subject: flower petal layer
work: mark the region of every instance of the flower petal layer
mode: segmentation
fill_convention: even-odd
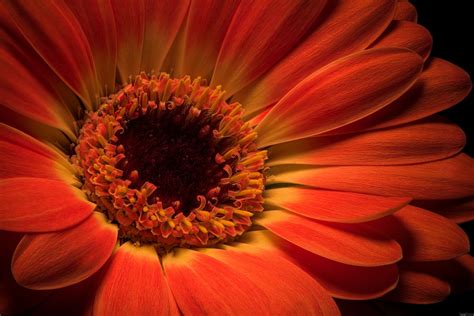
[[[416,52],[426,60],[428,57],[432,47],[432,42],[433,40],[428,30],[420,25],[412,22],[404,21],[393,21],[387,29],[370,47],[404,47]]]
[[[239,1],[218,1],[206,0],[204,1],[192,1],[190,5],[188,15],[184,25],[183,38],[180,39],[182,46],[180,50],[180,56],[176,57],[176,68],[177,76],[190,75],[192,79],[200,76],[210,81],[220,49],[228,28],[236,9],[239,5]]]
[[[366,116],[385,106],[396,99],[402,94],[413,84],[421,70],[423,63],[422,59],[416,54],[406,49],[396,48],[381,48],[368,50],[354,54],[336,61],[311,75],[294,88],[278,102],[255,129],[259,135],[258,144],[262,147],[266,146],[316,135],[347,124]]]
[[[13,111],[29,118],[60,130],[67,134],[71,139],[75,139],[73,123],[73,117],[67,108],[66,101],[61,98],[61,94],[58,90],[61,84],[55,83],[57,90],[49,81],[45,80],[46,74],[51,75],[48,66],[37,60],[40,56],[35,56],[36,60],[22,53],[22,49],[17,42],[0,28],[0,35],[3,40],[10,43],[0,46],[0,67],[2,71],[0,74],[0,93],[2,97],[2,105]]]
[[[396,7],[394,16],[394,20],[403,20],[410,21],[416,23],[417,21],[417,11],[414,5],[407,1],[399,1]]]
[[[402,269],[407,269],[418,272],[427,273],[449,283],[451,287],[451,292],[460,292],[473,289],[474,283],[474,258],[469,255],[463,255],[450,260],[445,261],[423,262],[404,262],[402,265]]]
[[[112,7],[110,1],[96,0],[87,0],[83,1],[67,0],[67,4],[79,22],[84,33],[87,37],[94,60],[94,64],[96,68],[99,87],[103,96],[112,93],[115,85],[116,58],[117,52],[117,40],[114,17],[112,13]]]
[[[309,188],[293,187],[280,188],[270,189],[265,192],[265,202],[303,216],[319,220],[332,222],[351,223],[363,222],[373,220],[390,214],[400,209],[405,206],[410,202],[411,198],[391,197],[384,197],[346,192],[319,190]]]
[[[117,240],[117,226],[108,223],[104,215],[96,212],[77,226],[58,232],[45,233],[25,235],[17,247],[12,260],[12,273],[19,284],[27,288],[38,290],[62,288],[79,282],[89,277],[101,268],[111,255]]]
[[[222,249],[206,249],[200,252],[181,251],[181,254],[193,259],[192,263],[188,261],[175,262],[176,257],[165,258],[165,269],[176,270],[171,274],[184,276],[185,272],[192,271],[193,274],[205,270],[210,271],[203,274],[192,282],[188,282],[182,287],[196,289],[195,293],[201,297],[211,290],[210,296],[212,300],[216,299],[216,294],[226,297],[211,304],[204,304],[205,299],[201,300],[203,309],[212,311],[222,305],[230,306],[237,305],[237,310],[244,308],[248,311],[261,311],[264,315],[291,314],[338,315],[337,307],[332,299],[324,289],[312,278],[298,267],[285,259],[282,251],[272,244],[270,232],[256,231],[246,233],[242,242],[226,246]],[[235,282],[223,291],[216,290],[212,293],[212,289],[228,282],[227,280]],[[235,314],[235,310],[224,309],[224,314]],[[191,264],[196,262],[207,263],[207,265],[202,265]],[[189,292],[183,292],[181,296],[187,295],[190,302]],[[216,276],[212,267],[218,267]],[[233,296],[234,292],[240,294]],[[197,302],[192,302],[195,307]],[[223,277],[218,278],[223,273]]]
[[[384,296],[384,299],[405,303],[418,304],[431,304],[443,301],[450,293],[450,286],[448,282],[444,281],[439,278],[422,271],[413,271],[407,268],[402,268],[399,272],[400,277],[396,289]]]
[[[440,118],[432,118],[428,120],[416,122],[395,128],[372,131],[364,133],[339,136],[313,137],[272,146],[269,150],[270,159],[268,163],[269,166],[280,164],[334,165],[394,165],[418,163],[442,159],[455,155],[464,147],[466,139],[464,133],[458,126]]]
[[[141,66],[140,71],[144,71],[148,73],[152,71],[159,72],[162,68],[163,62],[176,36],[188,10],[190,0],[162,1],[146,0],[145,5],[143,49],[141,57]],[[201,12],[206,12],[203,7]]]
[[[74,178],[72,168],[66,158],[53,149],[30,136],[22,132],[7,125],[0,123],[0,179],[18,177],[35,177],[59,180],[63,180],[68,183],[75,183],[78,181]]]
[[[2,258],[0,261],[0,313],[4,313],[8,315],[20,315],[43,300],[51,293],[48,291],[34,291],[20,286],[15,280],[11,271],[11,259],[16,247],[23,235],[15,233],[3,231],[0,231],[0,253],[2,254]]]
[[[117,34],[117,67],[122,83],[128,83],[130,77],[138,75],[141,70],[141,60],[143,48],[145,28],[145,5],[143,1],[125,0],[120,1],[112,1],[113,13],[115,22],[115,26]]]
[[[96,295],[94,306],[93,314],[102,315],[153,315],[157,314],[170,315],[179,315],[179,313],[170,292],[163,273],[160,262],[155,250],[152,246],[146,246],[136,247],[129,242],[122,245],[113,256],[108,267],[104,272],[105,274]]]
[[[398,269],[396,264],[392,264],[378,267],[360,267],[339,263],[314,254],[287,242],[280,242],[280,248],[283,248],[289,259],[302,268],[307,272],[328,291],[331,296],[344,299],[353,299],[362,300],[371,299],[379,297],[394,289],[398,281]]]
[[[428,210],[433,211],[447,218],[456,223],[462,223],[474,220],[474,196],[464,198],[460,199],[448,200],[418,201],[414,201],[414,205]]]
[[[98,94],[94,63],[88,40],[76,18],[65,3],[49,0],[38,2],[22,1],[4,1],[9,13],[17,26],[31,45],[56,73],[82,100],[90,109]],[[47,16],[43,12],[48,12]]]
[[[306,33],[325,5],[327,0],[318,0],[314,1],[302,0],[287,1],[283,0],[272,1],[268,0],[263,0],[258,2],[242,1],[237,9],[229,26],[217,59],[214,73],[211,82],[211,86],[223,85],[230,96],[256,79],[286,55]]]
[[[454,199],[474,195],[474,161],[468,156],[462,153],[454,157],[438,161],[419,164],[396,166],[349,166],[327,167],[288,166],[284,165],[270,169],[274,176],[269,179],[274,183],[291,183],[312,186],[320,188],[386,196],[407,196],[416,199],[434,200],[439,199]]]
[[[82,191],[65,183],[60,181],[36,178],[13,178],[9,179],[0,179],[0,229],[11,231],[30,232],[48,232],[63,229],[79,223],[86,218],[93,212],[95,205],[87,200]]]
[[[240,101],[245,106],[247,114],[251,114],[276,102],[284,96],[295,85],[320,68],[337,59],[364,49],[380,35],[391,22],[396,2],[392,0],[379,0],[353,1],[341,0],[328,3],[318,20],[313,33],[299,46],[260,79],[237,94],[235,99]]]
[[[472,84],[469,75],[462,69],[444,60],[436,58],[432,58],[428,62],[414,85],[401,97],[391,104],[377,112],[361,120],[329,132],[332,134],[338,134],[364,130],[369,129],[375,129],[398,125],[410,122],[424,118],[455,105],[466,97],[471,90]]]
[[[469,250],[469,241],[466,234],[459,226],[440,215],[409,205],[392,215],[367,224],[395,239],[402,246],[404,261],[431,261],[448,260],[466,254]]]
[[[385,265],[391,264],[400,260],[402,256],[401,249],[398,243],[393,239],[385,237],[373,229],[355,224],[322,223],[318,221],[298,216],[287,212],[274,210],[276,211],[265,211],[260,218],[256,219],[256,223],[260,224],[287,241],[313,253],[331,260],[351,265],[367,267]]]
[[[34,138],[46,143],[53,144],[59,148],[70,148],[71,138],[64,132],[59,129],[46,125],[35,120],[31,119],[16,112],[0,104],[0,112],[3,116],[0,116],[0,123],[22,131],[23,132],[34,137]]]
[[[271,301],[266,297],[264,292],[246,275],[233,270],[230,266],[197,251],[180,249],[172,255],[168,255],[163,258],[163,263],[167,279],[180,310],[185,314],[193,315],[204,314],[218,314],[222,315],[243,314],[251,314],[255,313],[269,315],[265,307],[270,306]]]

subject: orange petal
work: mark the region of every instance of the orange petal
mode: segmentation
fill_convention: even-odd
[[[418,304],[433,304],[444,300],[450,293],[450,284],[425,272],[419,271],[413,271],[405,268],[399,270],[399,282],[396,289],[384,296],[384,299],[405,303]]]
[[[117,240],[117,226],[108,223],[104,215],[97,212],[78,225],[69,229],[58,232],[25,235],[17,247],[12,260],[12,272],[18,283],[27,288],[38,290],[62,288],[79,282],[89,277],[101,268],[111,255]]]
[[[48,291],[40,291],[40,292],[27,289],[19,285],[15,280],[11,272],[11,259],[17,245],[23,235],[15,233],[0,231],[0,252],[2,255],[0,262],[0,313],[4,313],[8,315],[19,315],[45,299],[46,296],[51,293]]]
[[[454,157],[438,161],[420,164],[396,166],[351,166],[329,167],[283,166],[271,168],[273,175],[269,180],[273,183],[292,183],[312,186],[320,188],[386,196],[407,196],[416,199],[424,199],[428,200],[461,198],[474,195],[474,164],[472,158],[462,153]]]
[[[117,67],[122,83],[128,83],[130,77],[138,75],[141,70],[141,60],[143,48],[145,28],[145,6],[144,1],[124,0],[112,1],[113,11],[117,36]]]
[[[29,232],[48,232],[63,229],[74,225],[82,221],[86,218],[93,212],[95,205],[87,200],[82,191],[63,182],[53,180],[34,178],[12,178],[10,179],[0,179],[0,229],[12,231]]]
[[[141,64],[141,71],[149,72],[153,70],[157,72],[161,70],[163,62],[176,36],[188,10],[190,0],[166,1],[161,1],[147,0],[145,3],[145,28],[143,44],[143,50]],[[201,12],[206,12],[203,7]]]
[[[385,29],[392,19],[396,1],[390,0],[368,0],[366,1],[333,1],[327,5],[319,18],[314,32],[298,47],[282,60],[259,80],[238,93],[235,98],[245,106],[247,114],[255,112],[276,102],[281,98],[298,83],[315,71],[335,60],[364,49],[378,37]]]
[[[35,177],[62,180],[68,183],[72,184],[77,182],[73,175],[73,170],[67,159],[52,148],[29,136],[7,125],[0,123],[0,179],[18,177]]]
[[[474,258],[469,255],[465,255],[446,261],[424,262],[415,262],[403,263],[402,265],[404,269],[408,269],[419,272],[428,273],[449,283],[453,292],[461,292],[466,290],[470,290],[474,288]]]
[[[311,75],[294,88],[276,104],[265,118],[261,121],[256,130],[259,134],[258,143],[261,147],[316,135],[347,124],[366,116],[385,106],[396,99],[408,89],[416,79],[421,70],[423,63],[422,59],[416,54],[406,49],[394,48],[370,49],[336,61]]]
[[[405,261],[433,261],[446,260],[454,258],[469,252],[469,241],[465,233],[459,226],[440,215],[409,205],[392,215],[366,224],[376,229],[377,228],[396,240],[402,246],[403,252],[403,257]]]
[[[72,138],[68,137],[64,132],[58,129],[41,123],[37,121],[24,116],[2,105],[0,105],[0,124],[5,125],[5,124],[13,128],[17,129],[46,143],[53,144],[59,148],[70,149],[71,140]]]
[[[383,128],[391,126],[398,125],[424,118],[455,105],[465,98],[470,92],[472,85],[469,75],[462,69],[446,61],[436,58],[429,60],[417,81],[407,92],[396,101],[379,111],[359,121],[330,132],[332,134],[346,133],[368,129]]]
[[[466,140],[464,132],[456,125],[439,118],[431,118],[431,119],[395,128],[372,131],[364,133],[338,136],[314,137],[276,145],[269,149],[270,160],[267,165],[290,164],[329,165],[393,165],[419,163],[442,159],[455,155],[463,148]]]
[[[73,123],[74,119],[70,111],[68,111],[66,103],[61,100],[60,95],[49,82],[43,80],[41,71],[46,67],[39,62],[31,65],[25,58],[21,58],[21,54],[13,47],[0,47],[0,67],[2,71],[0,75],[0,94],[2,97],[2,105],[16,112],[29,118],[60,130],[67,134],[71,139],[75,139]],[[0,29],[0,35],[3,39],[5,35]],[[41,72],[37,76],[37,71]]]
[[[313,219],[332,222],[351,223],[363,222],[373,220],[390,214],[400,209],[405,206],[410,202],[411,198],[384,197],[347,192],[329,191],[298,187],[285,187],[281,188],[270,189],[265,192],[265,202],[270,204]]]
[[[201,252],[186,250],[179,250],[178,255],[164,257],[164,263],[166,272],[180,308],[185,314],[190,311],[219,312],[223,314],[239,314],[239,312],[259,312],[265,315],[285,314],[314,314],[333,315],[338,314],[337,307],[327,292],[308,275],[298,267],[284,259],[280,250],[270,244],[266,244],[267,234],[260,232],[246,233],[244,243],[237,243],[222,249],[207,249]]]
[[[448,200],[418,201],[414,201],[414,205],[428,210],[433,211],[447,218],[456,223],[462,223],[474,220],[474,196],[464,198],[460,199]]]
[[[358,300],[365,300],[379,297],[394,289],[398,281],[398,269],[396,264],[374,267],[360,267],[344,264],[326,259],[287,242],[280,242],[280,246],[285,252],[289,259],[309,273],[312,277],[328,291],[331,296],[338,298]]]
[[[93,314],[102,315],[153,315],[157,313],[165,315],[177,315],[179,314],[166,282],[157,254],[152,246],[145,246],[137,247],[128,242],[122,245],[113,256],[98,290],[95,300]]]
[[[228,28],[236,9],[239,5],[239,1],[192,1],[190,5],[188,15],[184,26],[182,43],[181,56],[177,56],[177,76],[189,75],[193,78],[200,76],[210,81],[220,49]]]
[[[264,292],[251,279],[249,274],[244,274],[230,266],[200,252],[184,249],[180,249],[173,254],[163,257],[163,264],[168,282],[181,312],[191,315],[203,314],[221,314],[225,315],[238,314],[267,314],[266,309],[272,302],[266,297]]]
[[[414,5],[413,5],[407,1],[401,1],[397,3],[397,4],[395,12],[393,19],[396,20],[404,20],[413,22],[417,23],[417,11]]]
[[[20,0],[3,2],[7,7],[9,13],[27,40],[56,73],[82,100],[90,109],[98,95],[94,64],[92,55],[88,41],[79,23],[65,3],[49,0],[38,2],[32,2]]]
[[[401,259],[401,249],[397,242],[390,238],[383,237],[373,229],[355,224],[323,223],[282,211],[265,211],[262,215],[262,217],[257,219],[257,223],[267,228],[271,231],[289,242],[313,253],[332,260],[350,265],[370,267],[391,264]]]
[[[256,79],[286,55],[306,33],[325,5],[327,0],[310,1],[298,0],[291,1],[279,0],[263,0],[258,3],[250,1],[242,1],[237,9],[229,26],[218,57],[210,86],[222,85],[230,96]]]
[[[418,24],[406,21],[393,21],[391,25],[387,29],[370,47],[404,47],[416,52],[426,60],[428,57],[432,47],[432,38],[428,30]]]
[[[88,40],[94,60],[94,62],[97,72],[97,76],[102,95],[107,95],[114,92],[117,48],[117,41],[114,17],[112,13],[112,7],[110,1],[94,0],[79,1],[71,0],[65,1],[79,22]]]

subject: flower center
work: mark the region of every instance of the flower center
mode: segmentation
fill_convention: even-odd
[[[87,114],[72,161],[78,168],[83,178],[83,189],[91,200],[98,204],[98,209],[106,214],[110,221],[117,223],[121,240],[155,244],[156,247],[165,251],[176,246],[203,246],[230,241],[244,233],[252,225],[251,216],[263,210],[264,162],[267,157],[266,151],[258,151],[255,142],[257,135],[249,125],[242,120],[243,109],[239,103],[228,104],[220,87],[212,89],[203,85],[199,77],[193,81],[187,76],[180,79],[172,79],[163,72],[159,77],[142,75],[138,76],[133,84],[128,84],[115,94],[105,98],[97,111]]]

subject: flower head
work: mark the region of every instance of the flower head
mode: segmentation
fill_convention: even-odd
[[[474,269],[467,236],[456,224],[473,219],[474,167],[472,159],[461,152],[466,140],[462,129],[435,114],[461,101],[472,89],[468,74],[445,60],[429,57],[432,42],[428,31],[416,23],[416,11],[409,2],[392,0],[336,1],[167,1],[49,0],[40,2],[10,1],[0,2],[0,112],[0,237],[2,248],[0,295],[0,313],[36,312],[61,315],[75,309],[96,315],[211,314],[311,314],[334,315],[360,306],[355,302],[376,299],[410,303],[431,303],[443,300],[450,292],[474,287]]]

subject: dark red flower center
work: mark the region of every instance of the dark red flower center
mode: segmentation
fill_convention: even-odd
[[[117,143],[124,145],[126,158],[120,166],[126,178],[135,170],[139,173],[133,187],[140,187],[147,181],[156,185],[157,189],[149,198],[159,197],[164,207],[176,205],[176,211],[181,212],[187,215],[200,204],[196,197],[201,195],[205,196],[208,191],[217,186],[219,182],[225,175],[224,165],[215,161],[216,154],[225,149],[226,142],[216,142],[210,130],[216,130],[218,123],[217,119],[213,121],[207,110],[201,111],[197,120],[192,124],[184,124],[185,117],[190,108],[183,106],[167,112],[160,116],[157,112],[130,121],[125,128],[123,134],[119,135]]]

